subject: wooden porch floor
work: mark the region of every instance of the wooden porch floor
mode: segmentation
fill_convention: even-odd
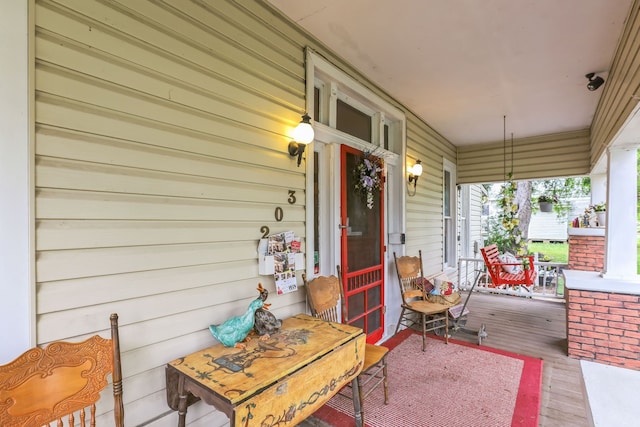
[[[566,349],[566,329],[565,306],[561,301],[534,300],[511,296],[479,293],[474,293],[470,298],[468,307],[470,311],[465,329],[477,331],[481,324],[485,324],[488,337],[483,341],[483,345],[529,356],[544,359],[543,372],[542,394],[539,427],[588,427],[592,425],[579,361],[568,357]],[[459,330],[453,338],[477,344],[477,336]],[[328,425],[312,417],[300,425],[306,427],[323,427]],[[393,391],[390,389],[390,398],[393,399]]]
[[[474,293],[469,300],[469,313],[466,329],[477,330],[484,322],[488,336],[483,341],[483,345],[529,356],[543,359],[542,394],[539,427],[587,427],[592,425],[583,379],[580,362],[567,356],[565,303],[562,301],[535,300],[511,296]],[[477,336],[458,331],[453,338],[470,342],[477,343]]]

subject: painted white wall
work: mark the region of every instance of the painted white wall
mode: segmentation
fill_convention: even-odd
[[[637,195],[637,184],[635,179],[628,178],[637,176],[637,145],[631,144],[627,146],[615,146],[608,149],[608,174],[607,213],[605,264],[605,278],[632,279],[637,280],[637,239],[636,235],[637,215],[636,205]]]
[[[590,174],[591,184],[591,204],[598,204],[606,201],[607,191],[607,173],[600,173],[596,174]]]
[[[29,65],[29,1],[1,1],[0,6],[0,56],[2,63],[0,70],[0,160],[0,344],[0,364],[10,361],[32,345],[32,319],[31,288],[32,276],[30,268],[31,238],[30,226],[31,172],[30,162]]]

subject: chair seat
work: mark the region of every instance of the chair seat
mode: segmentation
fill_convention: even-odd
[[[362,371],[366,371],[372,366],[376,364],[389,352],[388,348],[383,346],[372,344],[367,343],[365,347],[365,357]]]
[[[538,272],[531,271],[528,276],[525,276],[525,272],[523,271],[516,273],[501,273],[501,284],[524,285],[534,283]]]
[[[430,315],[445,312],[447,311],[449,307],[443,304],[430,302],[421,300],[409,302],[405,305],[408,309]]]

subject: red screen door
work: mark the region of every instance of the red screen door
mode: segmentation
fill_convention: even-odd
[[[368,200],[364,192],[355,188],[361,180],[359,174],[355,173],[364,160],[364,152],[342,145],[341,154],[341,264],[349,324],[362,328],[367,336],[367,342],[375,343],[384,335],[384,241],[383,237],[384,223],[383,218],[384,182],[381,181],[380,189],[372,192],[373,197]]]

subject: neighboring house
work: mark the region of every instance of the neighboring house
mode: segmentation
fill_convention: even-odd
[[[571,210],[567,213],[566,217],[559,218],[555,212],[542,212],[538,210],[532,215],[528,234],[529,240],[534,241],[567,242],[568,236],[567,228],[570,226],[571,221],[576,217],[584,214],[584,210],[590,205],[590,199],[586,197],[573,199],[568,201],[571,205]]]
[[[264,234],[291,230],[302,239],[306,273],[315,271],[313,252],[318,251],[318,274],[333,274],[346,255],[341,249],[345,238],[353,248],[362,236],[345,209],[350,193],[347,179],[362,151],[373,151],[385,160],[387,171],[382,203],[364,218],[377,241],[360,246],[376,263],[377,284],[363,291],[381,298],[375,305],[382,324],[371,328],[371,336],[384,339],[394,332],[400,305],[392,254],[415,254],[422,249],[426,273],[455,272],[459,255],[473,255],[473,242],[479,239],[480,188],[463,186],[460,201],[456,185],[502,180],[501,143],[459,148],[268,4],[258,1],[180,2],[179,9],[166,2],[43,1],[7,4],[0,17],[6,39],[10,39],[0,76],[14,85],[0,103],[8,126],[2,139],[1,180],[12,185],[0,192],[3,272],[0,302],[0,363],[5,363],[31,345],[107,332],[109,313],[119,313],[127,425],[175,426],[176,416],[166,405],[164,369],[166,362],[214,343],[207,326],[242,312],[256,295],[258,281],[270,290],[273,313],[282,318],[307,311],[304,290],[276,296],[273,276],[259,274],[257,243]],[[534,164],[539,154],[526,148],[533,142],[546,144],[550,158],[541,176],[535,167],[516,169],[518,179],[589,173],[629,110],[623,105],[639,86],[635,85],[603,99],[606,113],[597,113],[594,128],[514,141],[517,164]],[[287,152],[293,129],[305,112],[311,113],[317,138],[305,151],[301,164]],[[224,424],[226,416],[198,403],[188,419],[199,424]],[[413,195],[407,195],[407,169],[420,159],[425,168]],[[636,52],[618,53],[630,59],[624,71],[640,69]],[[550,156],[569,145],[570,159]],[[616,72],[611,73],[607,88],[616,87]],[[628,25],[638,29],[635,18]]]

